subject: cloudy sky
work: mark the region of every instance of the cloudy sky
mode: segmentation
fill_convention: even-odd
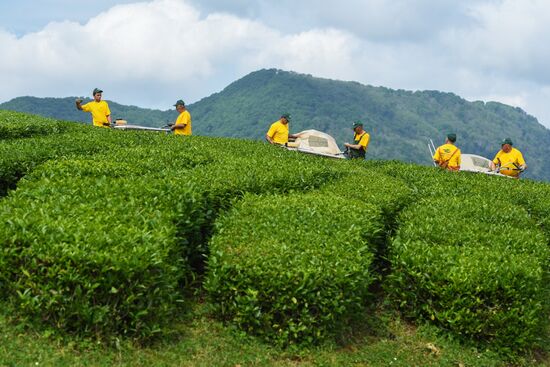
[[[89,95],[96,85],[104,90],[104,98],[126,104],[165,109],[181,98],[190,103],[219,91],[234,80],[260,68],[280,68],[334,79],[354,80],[364,84],[411,90],[441,90],[455,93],[469,100],[494,100],[521,107],[550,128],[550,1],[546,0],[277,0],[94,0],[86,1],[64,0],[0,0],[0,102],[24,95],[60,97]]]

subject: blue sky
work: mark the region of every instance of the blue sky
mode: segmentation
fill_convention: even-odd
[[[469,100],[495,100],[522,108],[550,127],[550,49],[542,45],[550,44],[550,2],[546,0],[346,0],[337,1],[245,0],[181,0],[117,1],[19,0],[0,2],[0,72],[6,88],[0,89],[0,102],[22,95],[62,97],[88,95],[95,86],[103,88],[105,99],[147,107],[167,109],[179,98],[194,102],[222,89],[231,82],[259,68],[280,68],[334,79],[353,80],[366,84],[413,90],[441,90],[455,93]]]

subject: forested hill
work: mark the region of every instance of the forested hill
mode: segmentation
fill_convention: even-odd
[[[335,137],[340,146],[353,138],[352,122],[359,119],[365,122],[365,127],[372,137],[367,156],[371,158],[393,159],[424,164],[431,164],[427,143],[431,137],[436,145],[442,144],[447,132],[457,132],[458,143],[463,153],[478,154],[492,159],[500,147],[503,138],[511,136],[516,147],[522,151],[529,166],[529,177],[550,180],[550,162],[543,158],[550,153],[550,131],[521,109],[494,102],[469,102],[453,94],[434,91],[414,92],[362,85],[356,82],[347,82],[317,78],[307,75],[270,69],[254,72],[233,83],[222,91],[200,101],[190,107],[195,122],[194,131],[200,134],[255,138],[261,140],[272,122],[285,112],[292,113],[291,133],[312,128],[326,132]]]
[[[333,135],[341,147],[354,136],[351,127],[354,120],[364,120],[366,129],[371,135],[371,142],[368,153],[369,158],[393,159],[424,164],[431,164],[427,144],[429,138],[433,139],[436,145],[442,144],[447,132],[456,132],[462,152],[481,155],[492,159],[500,147],[500,143],[505,136],[512,138],[516,147],[523,152],[529,166],[526,177],[550,180],[550,163],[542,157],[550,156],[550,131],[521,109],[494,102],[469,102],[454,94],[435,91],[414,92],[362,85],[356,82],[348,82],[316,78],[308,75],[271,69],[254,72],[231,84],[223,90],[188,106],[193,118],[193,130],[195,134],[204,135],[262,139],[271,123],[278,119],[281,114],[287,112],[292,114],[291,133],[313,128]],[[0,109],[6,109],[39,114],[60,119],[90,122],[90,116],[74,109],[74,97],[64,99],[21,97],[0,105]],[[177,112],[144,109],[133,106],[125,106],[109,101],[113,117],[126,119],[131,123],[152,126],[159,126],[175,119]]]
[[[31,113],[43,116],[62,120],[75,121],[86,123],[91,123],[91,115],[77,110],[75,106],[75,101],[77,97],[55,98],[41,98],[25,96],[16,98],[4,103],[0,104],[0,109]],[[147,126],[160,126],[164,125],[168,122],[173,122],[177,116],[177,111],[163,111],[124,105],[108,100],[109,106],[112,114],[113,120],[118,118],[125,119],[132,123]],[[84,104],[92,100],[89,98],[83,98]]]

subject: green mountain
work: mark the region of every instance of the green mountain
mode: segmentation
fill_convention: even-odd
[[[447,132],[457,132],[458,143],[463,153],[477,154],[492,159],[498,151],[503,138],[511,136],[516,147],[522,151],[529,167],[527,177],[550,180],[550,162],[542,158],[550,153],[550,131],[521,109],[494,102],[469,102],[454,94],[435,91],[421,91],[415,92],[362,85],[356,82],[347,82],[317,78],[307,75],[277,70],[262,70],[250,74],[230,85],[222,91],[200,101],[189,107],[196,123],[194,129],[200,134],[262,139],[270,124],[286,111],[292,114],[291,133],[312,128],[326,132],[335,137],[340,146],[353,139],[352,122],[361,119],[372,138],[367,156],[371,158],[392,159],[423,164],[431,164],[427,143],[429,138],[433,139],[436,145],[443,144]]]
[[[292,114],[291,133],[307,129],[321,130],[335,137],[340,146],[354,137],[351,127],[354,120],[362,120],[371,136],[371,141],[367,155],[371,158],[392,159],[423,164],[431,164],[427,145],[429,137],[433,139],[436,145],[442,144],[447,132],[457,132],[458,143],[463,153],[477,154],[492,159],[500,147],[500,143],[505,136],[512,138],[516,147],[522,151],[529,167],[526,177],[550,180],[550,162],[542,158],[550,154],[550,131],[521,109],[494,102],[469,102],[454,94],[435,91],[419,91],[415,92],[363,85],[356,82],[348,82],[317,78],[307,75],[271,69],[254,72],[231,84],[225,89],[188,106],[193,118],[193,132],[202,135],[263,139],[270,124],[278,119],[281,114],[287,112]],[[74,98],[54,99],[22,97],[0,105],[0,109],[5,109],[35,113],[54,118],[89,122],[90,116],[74,109]],[[160,126],[175,119],[176,112],[144,109],[133,106],[125,106],[110,102],[113,117],[126,119],[131,123],[152,126]]]

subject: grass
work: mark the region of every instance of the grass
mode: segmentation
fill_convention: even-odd
[[[415,327],[403,321],[393,312],[380,307],[374,311],[374,316],[367,317],[364,330],[351,335],[343,336],[341,341],[305,350],[283,350],[277,349],[212,319],[208,311],[208,305],[197,301],[191,314],[174,325],[172,334],[152,345],[146,346],[136,345],[124,339],[113,346],[107,346],[97,342],[85,341],[69,341],[49,336],[37,330],[22,330],[10,322],[5,310],[0,315],[0,366],[229,366],[297,366],[301,367],[318,366],[445,366],[451,367],[470,366],[509,366],[510,362],[490,351],[479,351],[438,334],[435,328],[428,326]],[[532,357],[525,357],[514,364],[525,366],[549,366],[549,358],[536,360]]]

